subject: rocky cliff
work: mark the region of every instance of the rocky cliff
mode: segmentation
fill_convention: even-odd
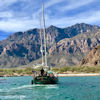
[[[92,49],[86,57],[82,60],[81,65],[84,66],[99,66],[100,64],[100,43],[99,45]]]
[[[98,26],[81,23],[82,24],[78,24],[65,28],[58,28],[52,25],[46,29],[47,39],[47,44],[48,60],[48,64],[54,66],[61,66],[74,65],[79,63],[90,50],[100,43],[100,27]],[[34,61],[39,61],[36,59],[40,59],[41,57],[40,46],[41,48],[40,42],[40,38],[39,29],[32,29],[25,32],[17,32],[10,36],[6,39],[2,41],[0,41],[0,67],[15,67],[23,65],[26,65],[32,62],[34,63]]]

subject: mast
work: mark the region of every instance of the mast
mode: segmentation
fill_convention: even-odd
[[[47,66],[47,58],[46,45],[46,35],[45,26],[45,22],[44,9],[44,4],[43,2],[42,8],[43,20],[43,24],[44,28],[43,31],[44,39],[44,43],[45,55],[45,66]]]
[[[41,25],[41,17],[39,13],[39,17],[40,27],[40,33],[41,45],[41,49],[42,61],[42,67],[44,65],[44,61],[43,54],[43,47],[42,42],[43,44],[42,40],[42,36]]]

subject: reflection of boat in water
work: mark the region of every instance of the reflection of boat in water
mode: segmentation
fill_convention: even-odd
[[[41,48],[42,62],[42,66],[39,65],[38,68],[39,66],[43,68],[40,70],[40,74],[37,74],[37,72],[33,71],[34,75],[33,77],[32,84],[57,84],[58,83],[58,79],[57,75],[55,75],[53,71],[51,71],[49,66],[47,66],[47,57],[46,44],[46,36],[45,32],[46,34],[45,29],[45,23],[44,10],[44,3],[42,7],[43,16],[43,20],[44,28],[43,32],[44,40],[44,44],[42,47],[42,42],[43,44],[42,40],[41,29],[41,18],[40,21],[40,32],[41,44]],[[44,54],[45,59],[43,59],[43,47],[44,45],[44,52],[45,56]]]

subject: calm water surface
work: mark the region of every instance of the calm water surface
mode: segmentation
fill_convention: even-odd
[[[31,81],[32,77],[14,77],[0,78],[0,100],[100,100],[100,76],[95,76],[97,77],[63,77],[59,78],[59,84],[57,85],[31,85]]]

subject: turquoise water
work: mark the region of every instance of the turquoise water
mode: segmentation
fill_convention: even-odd
[[[30,85],[32,77],[14,77],[0,78],[0,100],[100,100],[100,77],[98,76],[94,77],[63,77],[59,78],[59,84],[57,85]]]

